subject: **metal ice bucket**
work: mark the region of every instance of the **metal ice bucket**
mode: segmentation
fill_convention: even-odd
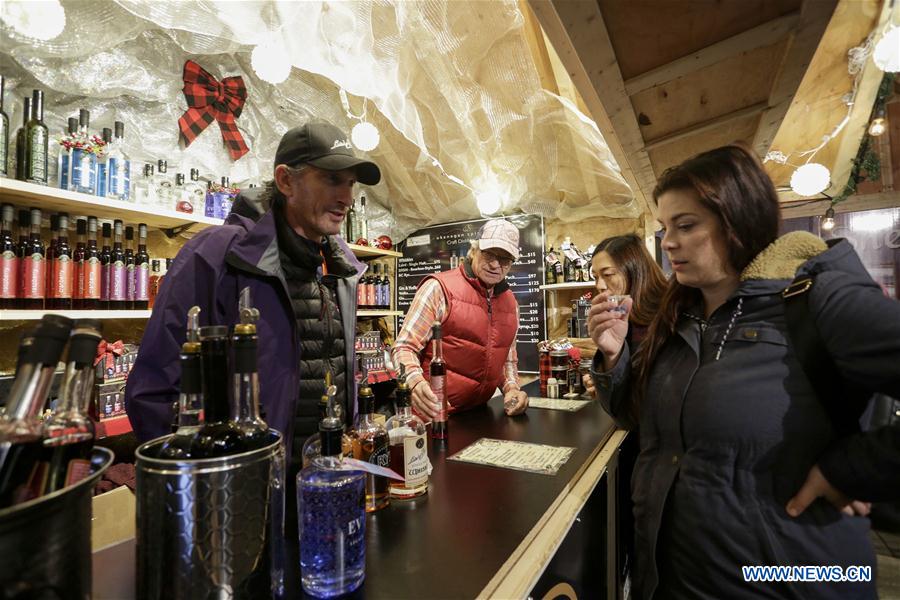
[[[113,463],[114,455],[109,449],[95,446],[91,455],[91,475],[75,484],[39,498],[0,510],[0,598],[13,600],[24,599],[90,599],[92,590],[91,535],[92,493],[103,472]]]
[[[271,442],[265,447],[241,454],[211,459],[175,461],[156,459],[159,448],[168,436],[145,443],[136,450],[137,517],[137,539],[136,598],[141,599],[213,599],[266,598],[280,595],[283,589],[284,450],[281,434],[270,429]]]

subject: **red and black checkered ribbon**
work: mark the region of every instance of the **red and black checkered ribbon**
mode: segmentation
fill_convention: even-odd
[[[188,59],[184,65],[183,76],[183,92],[189,108],[178,120],[182,140],[187,148],[214,120],[218,121],[224,142],[233,160],[237,160],[249,151],[237,127],[235,120],[240,115],[248,93],[241,76],[227,77],[220,82],[195,62]]]

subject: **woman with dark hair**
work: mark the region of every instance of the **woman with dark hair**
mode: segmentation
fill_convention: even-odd
[[[809,311],[847,391],[846,399],[860,414],[871,392],[900,394],[900,304],[884,297],[845,239],[827,243],[806,232],[793,232],[778,239],[779,205],[775,189],[755,155],[744,146],[732,145],[705,152],[664,173],[653,193],[665,233],[662,244],[675,273],[632,366],[626,314],[614,310],[605,293],[594,298],[588,327],[598,347],[592,369],[600,400],[621,426],[639,430],[641,447],[632,482],[635,523],[636,566],[632,579],[637,598],[875,598],[875,581],[821,582],[755,581],[743,567],[821,565],[874,567],[875,557],[868,539],[868,521],[842,512],[849,496],[873,501],[895,477],[898,458],[887,444],[866,443],[868,434],[840,437],[841,423],[833,422],[804,372],[788,336],[783,292],[797,275],[813,278],[808,294]],[[863,485],[852,465],[867,464],[871,479]]]
[[[664,273],[651,256],[641,238],[634,233],[606,238],[597,245],[592,255],[591,270],[595,280],[597,292],[612,295],[630,295],[633,303],[628,316],[629,325],[628,342],[634,350],[643,340],[653,318],[658,311],[661,299],[666,289],[667,283]],[[589,375],[583,379],[588,393],[593,394],[594,390],[593,382]]]

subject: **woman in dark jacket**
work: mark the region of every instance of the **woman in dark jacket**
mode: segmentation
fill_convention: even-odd
[[[900,394],[900,304],[884,297],[846,240],[828,244],[809,233],[795,232],[778,239],[779,205],[773,185],[752,152],[741,146],[727,146],[697,156],[664,173],[654,192],[665,233],[662,244],[675,274],[633,365],[626,339],[629,320],[599,293],[592,303],[589,326],[598,350],[592,371],[600,399],[623,428],[639,428],[641,449],[632,481],[637,562],[632,581],[637,598],[875,598],[874,555],[868,539],[868,521],[841,513],[844,494],[855,495],[855,482],[847,475],[848,449],[807,379],[787,336],[782,292],[798,274],[816,276],[808,298],[810,312],[845,385],[856,392]],[[750,581],[742,567],[836,565],[845,571],[850,566],[871,567],[871,580],[839,582]],[[825,494],[800,513],[785,508],[812,472],[827,479]],[[897,462],[887,446],[870,445],[866,461],[890,470]],[[807,573],[807,578],[836,575],[833,571]]]

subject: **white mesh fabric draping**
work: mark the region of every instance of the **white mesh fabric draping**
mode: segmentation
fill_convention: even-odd
[[[501,195],[503,212],[526,211],[569,222],[600,216],[635,217],[641,212],[595,124],[567,101],[542,88],[525,35],[523,16],[516,1],[383,0],[372,2],[197,2],[63,0],[67,24],[62,34],[47,42],[26,38],[4,22],[0,28],[2,71],[8,78],[6,105],[13,130],[21,124],[21,98],[37,86],[48,95],[45,120],[55,135],[61,133],[64,121],[81,107],[91,109],[93,130],[123,120],[131,158],[144,161],[168,158],[170,174],[198,166],[206,179],[228,175],[236,184],[269,179],[275,147],[284,131],[311,118],[328,120],[349,132],[356,121],[341,107],[340,88],[348,91],[352,113],[361,115],[367,98],[367,119],[380,129],[382,143],[367,155],[382,167],[384,181],[368,191],[372,234],[391,232],[396,241],[423,225],[479,216],[474,194],[487,188]],[[179,148],[177,120],[187,107],[181,91],[184,60],[193,59],[218,78],[241,74],[248,88],[249,98],[237,123],[251,151],[235,163],[230,160],[215,122],[187,149]],[[282,42],[293,68],[287,81],[275,86],[258,78],[249,61],[254,46],[274,37]]]

